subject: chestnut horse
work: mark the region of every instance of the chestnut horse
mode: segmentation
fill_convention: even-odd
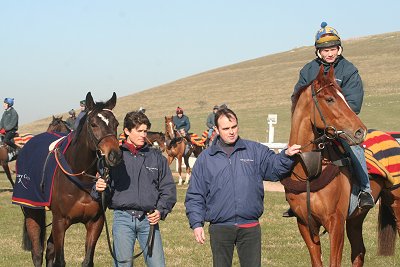
[[[292,117],[289,144],[302,144],[302,154],[312,151],[321,151],[323,160],[322,176],[326,176],[328,171],[335,176],[329,184],[318,191],[310,192],[309,186],[307,192],[295,194],[285,187],[286,198],[297,217],[298,227],[310,253],[312,266],[322,266],[319,230],[322,225],[330,235],[330,266],[340,266],[344,241],[345,222],[348,215],[351,187],[351,175],[348,168],[339,168],[331,163],[341,159],[340,154],[336,153],[331,144],[331,139],[338,135],[351,145],[360,144],[366,136],[366,127],[349,107],[344,99],[340,88],[335,81],[333,66],[326,77],[322,66],[316,79],[308,86],[299,91],[292,107]],[[305,182],[310,186],[310,173],[304,161],[297,160],[292,173],[290,179],[299,182]]]
[[[181,185],[183,181],[182,176],[182,159],[184,159],[186,170],[186,175],[185,184],[188,184],[190,179],[191,169],[189,162],[189,158],[192,152],[196,158],[201,152],[203,148],[194,144],[190,148],[185,155],[185,150],[187,143],[186,139],[182,137],[178,131],[177,131],[173,122],[172,116],[168,117],[166,115],[165,120],[165,139],[167,144],[171,142],[172,140],[177,141],[172,145],[166,145],[166,151],[168,159],[169,166],[176,157],[178,162],[178,166],[179,180],[178,184]]]
[[[324,73],[323,66],[321,66],[320,72],[315,80],[308,86],[299,91],[293,104],[292,113],[291,130],[289,144],[303,144],[301,157],[297,158],[291,177],[284,180],[286,198],[291,208],[295,212],[299,230],[308,248],[312,266],[322,266],[321,247],[319,232],[322,225],[329,234],[330,246],[330,266],[341,266],[344,241],[345,225],[351,246],[351,260],[353,266],[363,266],[365,253],[366,252],[362,236],[362,223],[368,211],[357,208],[353,213],[349,214],[350,197],[353,184],[348,159],[339,151],[335,141],[341,139],[350,145],[360,144],[366,136],[366,127],[346,103],[340,88],[335,81],[333,66],[326,77]],[[389,208],[390,219],[387,214],[381,216],[380,220],[391,220],[392,226],[395,221],[393,215],[400,220],[400,190],[386,190],[383,179],[375,176],[371,181],[372,194],[376,201],[382,193],[388,196],[381,201]],[[311,158],[311,163],[319,163],[319,168],[311,168],[307,158]],[[312,152],[323,155],[315,157],[308,157]],[[398,223],[397,228],[400,234],[400,224]],[[383,252],[386,245],[381,245]]]
[[[62,164],[57,160],[57,167],[54,173],[51,200],[49,207],[52,213],[52,226],[51,233],[47,241],[46,258],[46,266],[65,266],[64,249],[65,232],[71,225],[79,222],[85,225],[86,231],[85,256],[82,266],[94,266],[93,260],[96,244],[102,230],[104,222],[103,212],[99,203],[90,196],[90,187],[94,185],[93,179],[99,170],[99,160],[107,167],[116,166],[121,160],[121,153],[116,135],[118,123],[112,111],[116,104],[116,94],[114,93],[111,99],[106,102],[94,102],[90,91],[86,96],[87,114],[81,119],[78,129],[70,133],[72,140],[64,154],[66,164]],[[42,266],[44,247],[45,223],[46,223],[44,207],[31,207],[22,204],[27,234],[25,238],[29,237],[34,266]],[[52,150],[56,156],[59,152]],[[24,151],[24,147],[21,152],[21,159]]]

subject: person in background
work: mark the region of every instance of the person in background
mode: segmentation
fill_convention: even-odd
[[[72,130],[77,130],[73,127],[75,127],[75,123],[76,119],[75,111],[76,110],[72,109],[68,112],[69,116],[66,121],[67,126]]]
[[[111,199],[109,208],[114,210],[113,229],[114,250],[118,261],[114,261],[114,266],[132,266],[132,260],[136,238],[143,252],[144,259],[147,266],[161,267],[166,265],[158,221],[164,220],[171,211],[177,201],[176,187],[166,159],[159,150],[148,146],[145,141],[147,132],[152,125],[145,114],[138,111],[126,113],[123,127],[126,139],[121,148],[123,155],[123,162],[117,166],[110,169],[110,191]],[[99,199],[97,192],[104,192],[107,186],[105,180],[99,178],[95,186],[96,191],[92,191],[92,197]],[[149,247],[146,243],[153,226],[154,230],[154,245],[150,254],[148,253]]]
[[[141,107],[137,110],[140,112],[145,113],[146,111],[146,109],[142,107]]]
[[[85,114],[86,116],[86,102],[85,100],[81,100],[80,103],[80,107],[81,111],[76,118],[74,125],[74,129],[77,129],[79,125],[80,121]]]
[[[332,27],[328,26],[326,22],[322,22],[321,27],[317,32],[315,36],[315,50],[316,58],[304,66],[300,71],[299,79],[294,88],[294,91],[291,97],[293,101],[296,94],[301,88],[311,83],[317,77],[321,64],[323,66],[326,74],[329,70],[333,66],[335,75],[336,81],[341,88],[345,99],[352,110],[359,115],[362,106],[364,93],[363,84],[357,68],[342,55],[343,50],[340,37],[337,31]],[[349,147],[346,142],[342,142],[344,147],[351,157],[353,165],[353,172],[360,182],[361,191],[358,196],[358,206],[363,209],[368,209],[374,207],[374,200],[372,196],[364,152],[362,147],[357,145]],[[291,209],[283,213],[283,217],[293,217],[295,215]]]
[[[189,146],[191,146],[191,141],[189,133],[188,135],[190,128],[190,124],[189,117],[185,115],[183,109],[179,107],[177,107],[175,116],[173,116],[173,122],[175,126],[177,131],[179,132],[182,137],[186,139]],[[173,143],[173,142],[174,141],[170,142]]]
[[[238,119],[235,113],[226,107],[217,111],[215,117],[215,128],[218,135],[214,140],[212,145],[201,153],[195,162],[185,200],[186,213],[196,241],[203,245],[205,241],[205,233],[203,228],[206,221],[210,223],[209,227],[210,241],[213,258],[213,266],[231,266],[234,248],[236,246],[241,266],[252,267],[261,266],[261,230],[259,219],[263,213],[264,186],[263,180],[279,181],[289,175],[294,163],[292,156],[300,152],[300,145],[295,144],[278,154],[262,144],[240,138]]]
[[[8,154],[8,161],[12,161],[16,158],[18,154],[20,149],[13,141],[13,139],[16,135],[18,128],[18,119],[19,119],[17,111],[13,108],[14,102],[14,98],[5,98],[3,102],[3,107],[5,111],[4,112],[0,121],[0,134],[4,135],[3,142],[10,147]]]
[[[218,104],[213,107],[213,111],[209,114],[207,118],[206,125],[208,129],[208,134],[206,142],[206,144],[208,144],[211,137],[214,131],[215,121],[215,115],[219,108]]]

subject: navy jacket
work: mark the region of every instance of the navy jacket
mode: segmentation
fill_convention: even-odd
[[[158,149],[145,146],[141,149],[137,155],[133,155],[128,149],[122,146],[123,158],[122,163],[117,166],[110,169],[111,185],[111,201],[109,205],[109,209],[130,210],[138,210],[146,212],[156,209],[160,211],[163,220],[174,206],[177,200],[176,191],[176,186],[166,159]]]
[[[354,65],[343,57],[340,55],[333,65],[335,74],[336,81],[342,89],[345,98],[350,107],[356,114],[360,113],[363,100],[364,93],[362,81],[357,69]],[[301,69],[299,79],[297,83],[294,88],[294,91],[292,95],[292,101],[295,94],[303,87],[310,84],[317,76],[319,71],[320,65],[323,64],[325,73],[329,73],[328,72],[330,68],[330,64],[325,63],[321,59],[317,58],[307,64]]]
[[[177,116],[173,116],[173,123],[174,123],[177,130],[184,129],[186,133],[188,133],[190,129],[190,123],[189,118],[185,115],[184,115],[180,118],[176,115]]]
[[[283,150],[279,155],[260,143],[247,140],[240,139],[236,142],[233,153],[229,157],[220,147],[217,143],[217,138],[212,145],[200,154],[194,165],[189,186],[185,199],[186,212],[191,228],[203,226],[205,221],[215,224],[233,225],[253,222],[257,222],[263,211],[263,205],[264,193],[263,180],[277,181],[288,176],[292,167],[294,161],[285,155]]]

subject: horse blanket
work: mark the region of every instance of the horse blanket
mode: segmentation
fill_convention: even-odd
[[[369,130],[366,138],[363,144],[365,151],[365,155],[367,164],[368,172],[371,174],[376,174],[386,179],[387,180],[386,184],[388,188],[389,187],[396,185],[400,183],[400,145],[391,135],[381,131],[375,130]]]
[[[205,141],[207,140],[208,132],[209,131],[205,131],[201,134],[203,135],[200,137],[196,134],[194,133],[190,135],[190,139],[192,143],[193,144],[197,146],[205,146]]]
[[[34,135],[29,133],[22,133],[24,134],[19,133],[18,136],[14,137],[14,143],[19,146],[21,147],[25,145]]]
[[[65,134],[54,132],[48,133],[47,132],[34,136],[29,142],[24,145],[19,154],[16,163],[16,181],[12,197],[12,203],[32,208],[44,208],[50,205],[51,199],[53,180],[55,172],[58,167],[54,155],[54,150],[49,151],[49,145],[58,139],[62,138]],[[61,153],[65,153],[65,151],[69,145],[73,135],[69,133],[68,137],[63,139],[56,144],[54,148],[59,148]]]

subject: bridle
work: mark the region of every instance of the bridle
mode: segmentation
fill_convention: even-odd
[[[318,137],[316,139],[312,140],[307,144],[301,147],[300,149],[307,147],[312,144],[317,145],[317,148],[320,150],[324,149],[326,144],[327,143],[337,139],[340,135],[344,135],[354,143],[357,143],[351,136],[344,131],[338,130],[333,126],[327,124],[324,116],[320,107],[317,96],[322,90],[329,87],[334,86],[332,82],[324,86],[315,91],[315,83],[312,83],[311,88],[312,93],[312,97],[314,104],[314,110],[313,115],[314,113],[313,124],[314,132],[321,132],[316,126],[316,114],[315,109],[317,110],[324,125],[323,133]]]
[[[105,154],[100,150],[99,145],[103,139],[110,136],[114,136],[116,138],[114,134],[110,133],[105,135],[100,138],[96,138],[93,132],[92,127],[89,126],[89,116],[91,112],[92,111],[89,111],[86,117],[86,121],[85,121],[87,133],[88,133],[89,141],[93,143],[95,147],[96,155],[96,156],[90,165],[84,170],[80,172],[76,173],[71,173],[66,170],[65,169],[62,165],[60,161],[60,152],[58,146],[55,150],[54,148],[55,154],[55,158],[57,163],[60,168],[66,175],[74,177],[77,176],[83,175],[94,179],[95,180],[96,180],[100,177],[97,177],[86,172],[89,170],[93,167],[96,162],[102,162],[101,165],[105,169],[101,171],[107,174],[108,174],[108,167],[105,160]],[[108,109],[101,109],[104,111],[108,111],[112,113],[113,114],[112,110]]]

